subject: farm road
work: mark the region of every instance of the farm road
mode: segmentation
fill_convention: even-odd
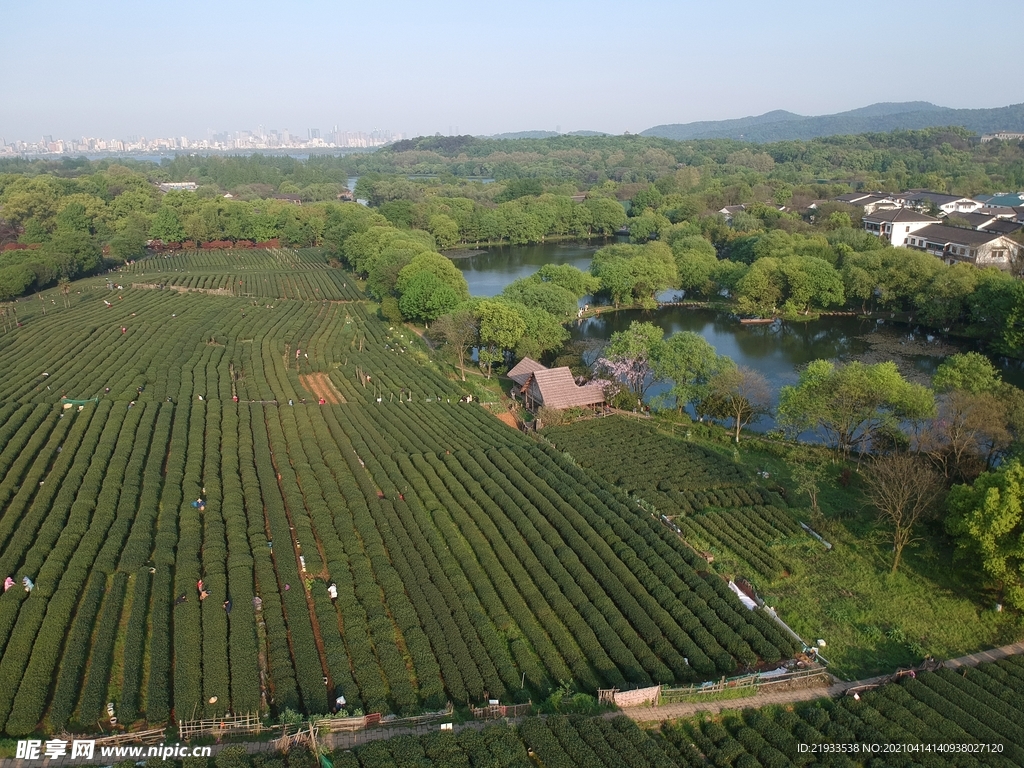
[[[849,689],[869,685],[879,684],[892,676],[890,674],[857,681],[839,681],[829,685],[814,685],[778,691],[767,690],[745,698],[700,702],[691,702],[650,707],[633,707],[621,710],[623,714],[639,722],[650,722],[689,717],[699,712],[716,713],[730,709],[792,704],[828,696],[833,697],[841,695]],[[943,666],[952,669],[994,661],[1014,655],[1024,654],[1024,641],[944,661]]]
[[[762,692],[746,698],[716,701],[674,704],[655,707],[634,707],[621,710],[623,714],[639,722],[659,722],[665,720],[692,716],[698,712],[716,713],[729,709],[791,704],[829,696],[839,696],[850,688],[882,682],[891,675],[856,681],[838,682],[830,686],[815,685],[774,692]],[[407,727],[381,727],[350,733],[323,734],[320,740],[334,749],[355,747],[372,741],[404,734],[420,736],[435,731],[438,727],[436,723]],[[1014,655],[1024,654],[1024,641],[945,661],[942,666],[953,669],[994,661]],[[256,742],[230,742],[214,745],[212,750],[214,754],[229,746],[241,746],[250,754],[276,751],[275,743],[268,741]],[[38,768],[38,761],[9,759],[0,759],[0,768]],[[74,765],[88,764],[83,761],[61,758],[47,762],[47,768],[69,768]],[[455,725],[455,732],[467,728],[481,729],[486,725],[486,721],[474,721]],[[606,716],[613,717],[621,713],[615,711]]]

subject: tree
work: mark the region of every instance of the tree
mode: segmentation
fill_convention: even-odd
[[[404,318],[427,323],[444,314],[453,310],[462,299],[451,285],[430,271],[422,271],[414,274],[404,285],[404,290],[399,299],[399,306]]]
[[[979,270],[972,264],[958,263],[937,272],[934,278],[924,290],[913,299],[923,318],[928,324],[941,328],[948,328],[965,316],[967,308],[967,298],[976,290],[979,278]]]
[[[635,302],[647,308],[656,307],[656,293],[677,285],[678,277],[671,249],[663,243],[653,242],[642,246],[618,244],[600,249],[595,255],[591,265],[591,273],[601,281],[601,290],[609,295],[616,306],[629,302]]]
[[[428,229],[435,239],[438,249],[443,250],[449,249],[455,246],[459,241],[460,236],[458,223],[454,219],[447,215],[443,214],[437,214],[429,218]]]
[[[430,337],[448,347],[455,355],[461,372],[462,381],[465,381],[465,360],[473,346],[477,343],[479,335],[479,320],[475,312],[468,308],[462,308],[438,317],[431,327],[430,332]]]
[[[1011,445],[1015,426],[1024,403],[1024,392],[1003,382],[997,370],[983,354],[970,352],[950,356],[940,364],[933,379],[933,385],[939,396],[938,414],[921,436],[920,450],[930,456],[948,479],[971,480],[986,468],[991,467],[997,455]]]
[[[954,390],[940,395],[937,415],[919,437],[919,450],[929,456],[948,479],[970,481],[991,464],[996,455],[1010,446],[1012,439],[1009,423],[1009,407],[1017,398],[1004,399],[993,393]]]
[[[631,212],[633,216],[639,216],[648,210],[655,211],[660,207],[663,200],[663,194],[656,186],[652,185],[637,192],[632,199]]]
[[[822,259],[811,256],[796,255],[782,259],[780,267],[786,282],[786,309],[788,313],[794,314],[801,311],[805,314],[809,312],[812,304],[820,308],[843,304],[845,299],[842,280],[840,275],[831,264]]]
[[[771,397],[770,385],[765,377],[756,371],[744,366],[729,366],[712,377],[709,383],[709,393],[702,405],[703,410],[714,417],[734,421],[734,441],[739,444],[742,428],[770,413]]]
[[[507,240],[513,244],[524,244],[542,242],[546,233],[544,222],[534,211],[527,210],[518,199],[510,202],[502,203],[497,210],[501,238]]]
[[[993,580],[1011,606],[1024,611],[1024,502],[1024,466],[1017,458],[996,470],[983,474],[971,485],[955,485],[948,495],[946,529],[957,538],[960,553],[979,564],[984,573]]]
[[[660,237],[661,233],[667,231],[671,224],[668,219],[660,214],[647,210],[635,218],[629,219],[630,242],[641,244]]]
[[[956,391],[978,394],[986,393],[994,394],[1003,386],[999,372],[986,356],[975,352],[952,354],[939,365],[933,378],[933,385],[936,391],[942,393]]]
[[[581,298],[586,295],[596,293],[600,287],[600,281],[590,274],[581,270],[574,266],[566,264],[561,265],[551,264],[545,264],[528,279],[538,281],[543,283],[556,285],[568,291],[577,299]]]
[[[64,308],[70,308],[70,280],[65,277],[61,277],[58,281],[58,289],[62,297]]]
[[[28,264],[17,264],[0,268],[0,301],[7,301],[12,300],[23,294],[36,279],[36,274]]]
[[[435,244],[433,238],[428,232],[399,230],[389,226],[371,226],[364,231],[353,233],[344,240],[342,250],[345,258],[354,271],[365,275],[372,265],[372,261],[390,247],[402,245],[419,252],[430,252],[434,250]],[[336,233],[332,231],[331,237],[335,237]]]
[[[898,431],[904,421],[918,421],[932,416],[935,411],[934,397],[928,388],[905,381],[893,362],[887,362],[871,365],[855,362],[839,367],[828,361],[817,360],[810,363],[801,374],[797,385],[781,387],[778,411],[779,423],[799,432],[809,429],[819,429],[828,444],[845,456],[855,449],[862,451],[871,447],[872,440],[886,430]]]
[[[718,263],[717,254],[713,245],[700,235],[688,235],[674,237],[670,234],[668,241],[673,253],[679,277],[679,287],[699,295],[710,295],[714,288],[712,275]]]
[[[653,372],[658,379],[668,379],[672,381],[671,394],[675,397],[677,410],[681,411],[687,403],[696,403],[706,398],[708,394],[708,385],[712,377],[731,362],[726,358],[718,356],[714,348],[701,335],[688,331],[673,334],[662,344],[658,346],[653,362]]]
[[[485,300],[478,304],[478,313],[480,324],[480,339],[479,360],[485,368],[487,378],[490,378],[493,363],[503,361],[505,352],[514,348],[526,330],[526,322],[513,306],[501,301]]]
[[[633,280],[629,265],[629,257],[618,250],[611,252],[612,248],[620,249],[625,246],[611,246],[597,251],[591,265],[591,272],[600,282],[602,292],[608,295],[615,308],[628,301],[632,298]]]
[[[408,290],[408,285],[417,274],[428,272],[435,276],[440,282],[446,284],[456,296],[458,301],[468,300],[469,296],[468,284],[461,271],[455,266],[451,260],[435,252],[427,251],[418,254],[412,258],[408,264],[399,271],[396,286],[398,293],[402,294]]]
[[[396,292],[400,272],[411,262],[414,256],[421,252],[414,247],[405,244],[387,247],[380,254],[368,261],[366,290],[370,295],[379,300]]]
[[[110,253],[113,257],[124,260],[144,256],[147,243],[148,220],[142,213],[132,213],[125,220],[119,231],[110,239]]]
[[[545,353],[560,348],[569,337],[569,332],[565,327],[562,320],[543,309],[514,304],[525,322],[525,329],[515,348],[515,352],[518,357],[526,357],[539,358]]]
[[[867,313],[867,302],[874,296],[877,283],[877,272],[871,269],[870,265],[859,263],[862,257],[870,258],[870,255],[852,253],[848,257],[844,258],[840,273],[843,283],[845,295],[850,299],[855,299],[861,301],[861,311]]]
[[[850,216],[847,212],[835,211],[828,215],[825,226],[830,229],[835,229],[850,228],[852,224]]]
[[[597,361],[598,368],[605,370],[616,379],[624,382],[638,398],[642,398],[654,379],[654,360],[658,357],[663,341],[664,331],[652,323],[633,321],[627,330],[613,333],[602,358]]]
[[[59,274],[70,279],[96,272],[102,264],[102,252],[95,240],[88,232],[59,230],[41,249],[44,256],[56,265]]]
[[[764,257],[756,260],[746,273],[736,284],[738,308],[742,314],[749,314],[761,317],[769,317],[775,315],[784,295],[784,278],[779,260],[771,257]]]
[[[794,462],[791,466],[791,475],[796,484],[796,488],[799,493],[807,494],[811,505],[812,520],[821,518],[821,511],[818,502],[821,481],[824,479],[825,469],[821,464],[808,465]]]
[[[627,216],[622,205],[614,199],[598,196],[596,197],[588,197],[583,204],[590,213],[590,227],[588,234],[600,234],[609,235],[613,234],[625,224]]]
[[[578,308],[577,299],[570,291],[553,282],[541,282],[527,278],[517,280],[509,284],[503,291],[503,296],[514,302],[520,303],[527,307],[543,310],[561,319],[574,316]]]
[[[76,232],[91,235],[95,234],[95,230],[84,205],[77,201],[64,204],[55,218],[56,231],[63,232]]]
[[[899,566],[904,548],[915,540],[913,531],[918,524],[934,511],[943,494],[944,486],[941,476],[920,458],[903,452],[876,458],[865,473],[865,494],[878,513],[879,520],[887,529],[886,534],[893,547],[893,559],[891,572],[895,573]]]
[[[533,196],[540,196],[543,192],[543,185],[539,178],[516,178],[508,181],[502,191],[496,199],[497,202],[502,202],[511,201],[522,197]]]

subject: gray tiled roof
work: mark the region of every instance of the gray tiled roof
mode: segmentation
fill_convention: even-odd
[[[970,246],[976,246],[985,244],[1002,236],[1003,235],[940,224],[931,224],[920,229],[911,236],[934,242]]]
[[[880,209],[863,217],[866,220],[878,222],[940,222],[938,218],[906,208],[898,208],[894,209]]]

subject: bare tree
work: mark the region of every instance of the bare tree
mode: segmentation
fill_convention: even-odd
[[[479,321],[475,314],[467,309],[440,316],[435,321],[429,333],[430,338],[440,342],[449,348],[455,357],[460,368],[462,381],[466,381],[465,368],[465,359],[474,345],[478,343],[479,333]]]
[[[892,573],[898,569],[903,551],[907,545],[917,540],[914,536],[914,527],[936,508],[944,493],[943,478],[924,459],[908,454],[900,453],[880,457],[873,461],[865,474],[866,496],[877,511],[879,520],[887,527],[886,538],[892,542],[893,550]]]
[[[709,383],[710,394],[703,404],[701,410],[717,418],[734,420],[734,439],[737,444],[740,440],[741,428],[770,413],[771,395],[771,388],[765,377],[753,369],[744,366],[728,367],[714,376]]]
[[[70,307],[70,281],[65,277],[61,277],[58,281],[58,287],[63,299],[63,303],[66,309]]]
[[[821,519],[821,512],[818,502],[818,497],[820,490],[820,485],[825,475],[825,467],[819,464],[809,465],[794,463],[791,467],[791,474],[796,484],[796,490],[800,493],[806,493],[810,501],[812,518],[817,524]]]
[[[1006,397],[990,393],[974,393],[963,391],[953,391],[940,398],[938,416],[931,421],[920,437],[919,450],[930,457],[948,480],[970,482],[993,463],[994,459],[1012,443],[1013,437],[1009,425],[1009,404]]]

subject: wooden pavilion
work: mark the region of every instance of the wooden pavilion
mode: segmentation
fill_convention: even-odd
[[[601,380],[590,382],[581,386],[577,385],[569,368],[564,366],[550,369],[530,358],[524,356],[508,373],[522,397],[525,407],[534,410],[542,406],[550,408],[560,409],[601,405],[605,402],[605,388],[609,382]]]

